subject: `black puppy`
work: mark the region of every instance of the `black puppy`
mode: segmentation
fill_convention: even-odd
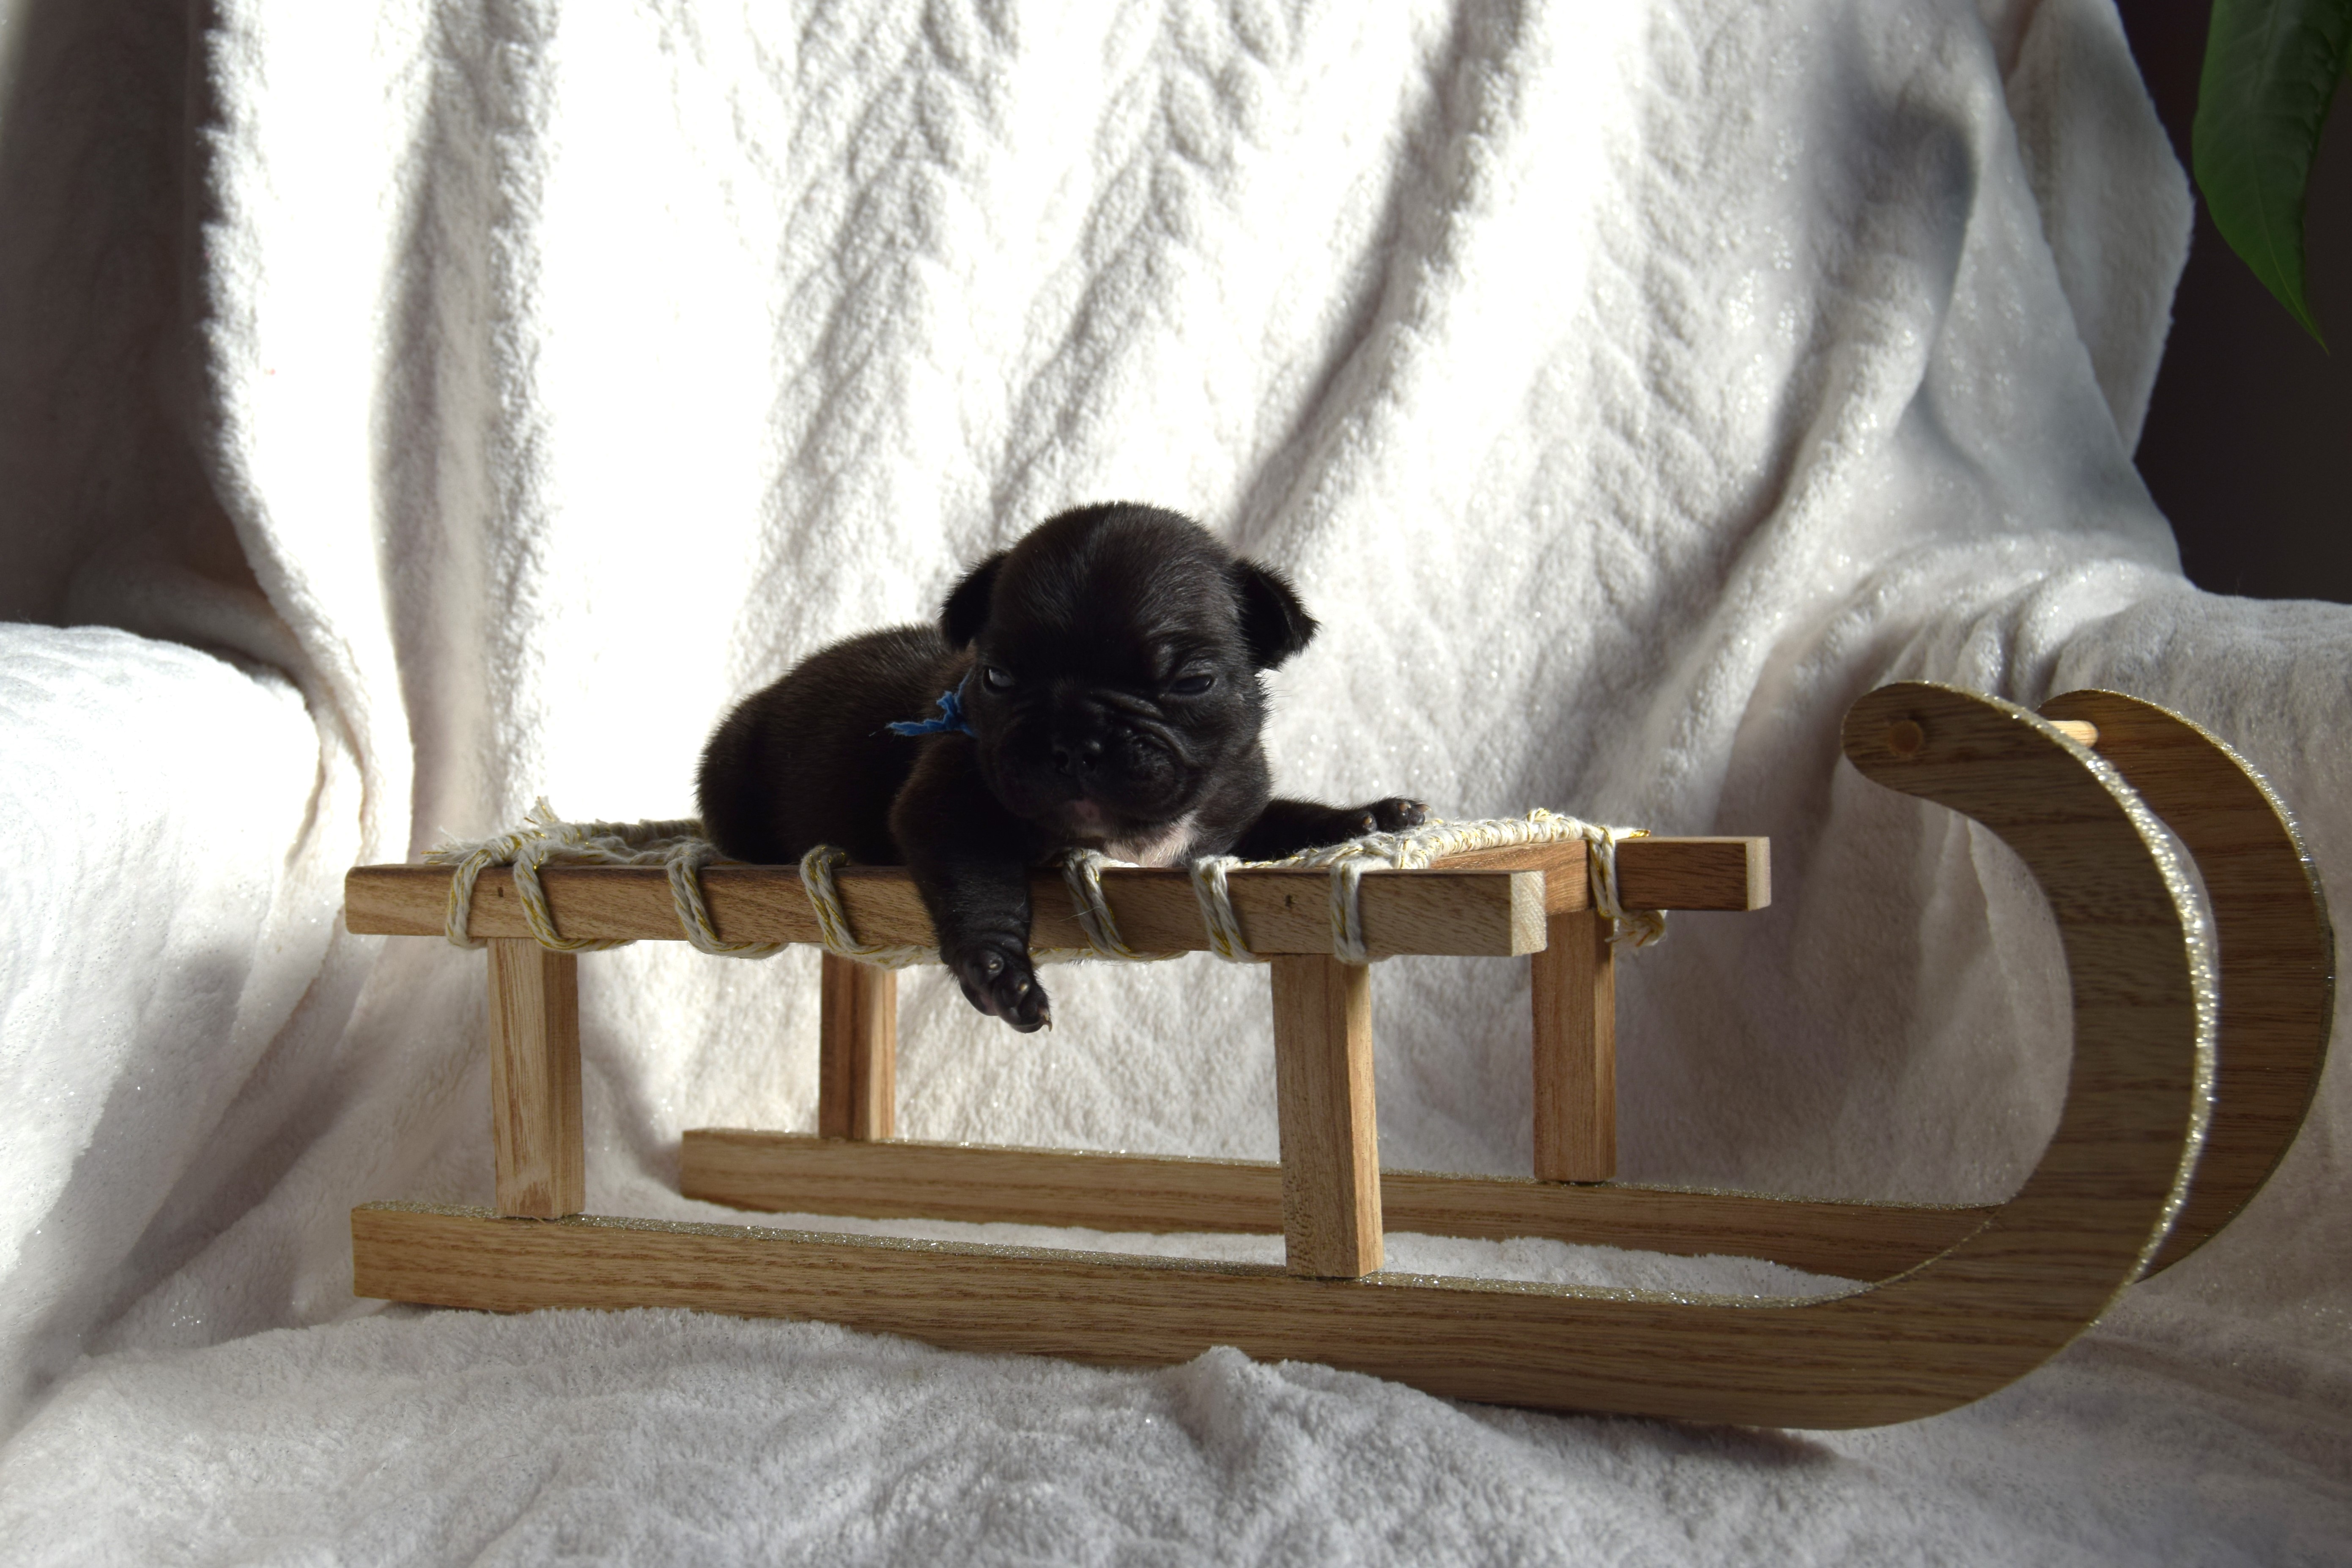
[[[1260,736],[1266,704],[1260,676],[1305,647],[1318,627],[1281,574],[1234,555],[1195,522],[1163,509],[1117,503],[1063,512],[971,570],[947,598],[938,624],[882,630],[831,645],[745,701],[719,726],[702,756],[697,789],[704,828],[721,851],[745,862],[791,864],[817,844],[835,844],[858,862],[907,864],[934,924],[941,955],[975,1006],[1027,1032],[1049,1021],[1049,1004],[1029,960],[1029,869],[1072,846],[1092,846],[1117,858],[1162,866],[1228,851],[1257,860],[1425,820],[1421,803],[1394,797],[1349,808],[1273,797]]]

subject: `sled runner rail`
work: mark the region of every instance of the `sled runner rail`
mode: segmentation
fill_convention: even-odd
[[[2192,854],[2210,902],[2218,942],[2221,1012],[2211,1127],[2184,1208],[2147,1270],[2152,1274],[2189,1255],[2246,1205],[2273,1171],[2305,1121],[2324,1064],[2334,1013],[2334,942],[2324,890],[2289,812],[2258,773],[2221,740],[2168,710],[2120,693],[2084,689],[2054,698],[2042,707],[2046,717],[2095,725],[2099,756],[2113,765]]]

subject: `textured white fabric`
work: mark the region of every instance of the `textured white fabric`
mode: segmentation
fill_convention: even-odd
[[[330,933],[342,871],[354,847],[355,790],[320,773],[320,742],[299,693],[278,675],[120,631],[0,626],[0,813],[9,847],[0,864],[0,1103],[8,1108],[0,1152],[0,1351],[7,1362],[6,1405],[65,1366],[87,1330],[124,1311],[284,1175],[306,1134],[294,1107],[332,1077],[355,966],[335,961]],[[265,1298],[283,1290],[286,1259],[246,1248],[244,1286]],[[179,1331],[207,1339],[205,1306],[192,1305]]]
[[[1339,799],[1409,791],[1456,817],[1551,807],[1673,831],[1771,834],[1777,902],[1761,915],[1696,917],[1621,966],[1624,1172],[1842,1195],[1993,1198],[2031,1167],[2063,1091],[2063,975],[2038,898],[1999,844],[1837,763],[1843,706],[1885,679],[1927,676],[2022,699],[2102,682],[2170,703],[2238,743],[2300,808],[2323,874],[2352,858],[2352,610],[2197,595],[2129,463],[2186,239],[2187,194],[2103,0],[1654,0],[1615,5],[955,5],[222,0],[201,39],[205,457],[268,603],[190,598],[165,574],[85,573],[83,614],[229,648],[285,676],[113,633],[11,631],[1,773],[18,795],[5,887],[7,1267],[0,1303],[21,1427],[0,1456],[0,1537],[30,1559],[1402,1560],[2317,1561],[2352,1537],[2345,1075],[2257,1207],[2057,1364],[1979,1408],[1888,1433],[1813,1440],[1476,1411],[1360,1378],[1212,1357],[1159,1374],[947,1355],[814,1327],[678,1319],[373,1315],[349,1296],[347,1208],[373,1197],[488,1198],[479,956],[340,931],[336,873],[516,821],[538,794],[575,818],[682,816],[699,743],[728,702],[834,637],[929,615],[960,568],[1063,505],[1121,497],[1181,507],[1296,577],[1324,633],[1278,679],[1270,744],[1283,788]],[[1016,1037],[922,971],[903,988],[900,1127],[908,1135],[1268,1157],[1276,1140],[1262,973],[1203,959],[1055,972],[1055,1032]],[[815,959],[751,965],[646,943],[583,961],[592,1208],[719,1217],[670,1192],[681,1129],[813,1121]],[[1397,960],[1376,973],[1382,1154],[1395,1165],[1514,1172],[1528,1160],[1522,966]],[[1396,1241],[1437,1266],[1608,1280],[1664,1266],[1601,1253]],[[1811,1286],[1705,1260],[1674,1277],[1750,1290]],[[173,967],[169,915],[220,974]],[[125,1023],[99,1025],[47,998],[96,995]]]

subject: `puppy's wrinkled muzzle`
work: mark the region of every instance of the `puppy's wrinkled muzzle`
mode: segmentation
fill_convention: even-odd
[[[1183,809],[1187,775],[1179,752],[1155,732],[1159,727],[1108,710],[1105,704],[1066,693],[1050,708],[1018,713],[982,738],[983,765],[999,797],[1017,814],[1091,838],[1116,828],[1157,821]]]

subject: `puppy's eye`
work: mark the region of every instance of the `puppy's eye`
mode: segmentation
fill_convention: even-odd
[[[982,669],[984,685],[991,690],[1004,691],[1013,688],[1015,682],[1012,674],[1001,667],[993,665],[984,665]]]
[[[1212,673],[1202,672],[1187,675],[1173,682],[1169,689],[1172,694],[1184,697],[1196,697],[1206,693],[1215,685],[1216,677]]]

